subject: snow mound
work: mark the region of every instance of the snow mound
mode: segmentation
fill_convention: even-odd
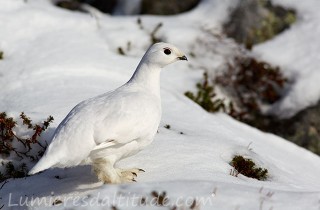
[[[44,209],[55,204],[57,209],[69,209],[76,205],[82,209],[89,209],[88,199],[92,200],[95,209],[106,209],[98,201],[114,198],[114,202],[107,202],[108,207],[115,203],[121,209],[160,209],[157,205],[138,206],[124,203],[119,200],[121,195],[132,201],[133,196],[151,198],[151,191],[166,192],[172,205],[182,196],[182,204],[191,207],[193,199],[209,199],[210,203],[200,204],[200,209],[285,209],[318,209],[320,196],[320,167],[319,157],[279,137],[265,133],[236,121],[225,114],[209,114],[184,96],[183,92],[191,89],[201,76],[202,71],[191,68],[204,62],[199,58],[190,56],[190,64],[173,64],[163,71],[161,80],[163,115],[159,131],[151,146],[134,156],[119,162],[121,168],[140,167],[147,171],[138,177],[136,184],[120,185],[101,185],[90,171],[90,167],[81,167],[49,170],[37,175],[20,179],[10,180],[0,190],[0,197],[5,209],[29,209]],[[203,35],[203,30],[218,31],[222,21],[228,16],[228,8],[234,5],[234,1],[204,1],[194,10],[177,16],[165,17],[142,16],[142,22],[145,29],[141,30],[137,24],[137,17],[113,17],[100,14],[98,26],[96,19],[84,14],[60,9],[43,0],[25,1],[2,0],[0,4],[0,48],[6,56],[0,62],[0,108],[14,116],[23,111],[34,120],[43,120],[44,116],[53,115],[55,119],[54,129],[73,106],[82,100],[111,90],[127,81],[134,70],[133,66],[137,65],[142,54],[150,44],[149,32],[161,21],[164,25],[156,35],[180,47],[183,52],[191,52],[192,48],[197,39]],[[258,165],[268,169],[270,175],[268,180],[263,182],[241,176],[235,177],[230,175],[231,167],[229,163],[234,155],[241,155],[253,159]],[[276,39],[258,47],[264,48],[265,55]],[[217,61],[204,58],[207,66],[217,66]],[[303,8],[310,9],[314,5],[305,2],[298,4]],[[118,47],[126,48],[126,57],[118,53]],[[33,203],[32,198],[42,199],[42,203]],[[131,42],[131,50],[124,47]],[[163,127],[170,124],[170,130]],[[316,63],[313,59],[311,66]]]

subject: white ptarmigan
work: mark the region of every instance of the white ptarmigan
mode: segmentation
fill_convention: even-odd
[[[157,131],[160,122],[161,116],[160,79],[160,71],[165,66],[179,60],[187,60],[186,56],[176,47],[167,43],[156,43],[149,48],[144,55],[130,80],[120,87],[110,92],[91,98],[80,103],[74,107],[57,128],[54,134],[51,142],[44,155],[36,165],[30,170],[29,175],[34,174],[49,168],[56,167],[70,167],[85,164],[91,164],[99,180],[105,183],[120,183],[133,181],[137,174],[144,170],[136,168],[126,170],[113,167],[115,163],[121,159],[135,154],[151,143]]]

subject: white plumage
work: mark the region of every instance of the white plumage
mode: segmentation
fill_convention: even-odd
[[[135,176],[143,170],[138,168],[126,170],[114,168],[114,164],[119,160],[137,153],[151,143],[157,131],[160,122],[161,116],[160,81],[160,74],[161,68],[178,60],[187,60],[184,54],[173,45],[165,43],[156,43],[149,48],[143,57],[130,80],[122,86],[112,91],[84,101],[75,106],[60,124],[54,134],[51,142],[44,155],[40,160],[31,170],[28,174],[34,174],[52,167],[69,167],[84,164],[92,164],[94,171],[100,180],[106,183],[120,183],[134,181]]]

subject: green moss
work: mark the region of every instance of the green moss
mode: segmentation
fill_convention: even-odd
[[[270,39],[271,39],[278,34],[282,32],[288,28],[295,22],[296,22],[296,12],[293,10],[289,9],[285,9],[279,6],[275,6],[269,1],[261,0],[259,1],[262,6],[262,7],[266,8],[268,13],[267,14],[262,20],[260,24],[260,27],[251,29],[251,32],[247,39],[245,44],[248,49],[252,49],[252,45],[264,42]]]
[[[193,93],[189,91],[185,92],[185,95],[192,100],[198,104],[207,111],[210,112],[216,112],[221,110],[225,111],[226,106],[223,99],[216,98],[216,94],[215,93],[214,88],[210,83],[208,79],[208,74],[204,72],[204,78],[202,83],[197,83],[196,88],[197,86],[197,93]]]
[[[244,158],[243,156],[237,155],[236,156],[235,155],[230,163],[235,169],[237,172],[245,176],[256,179],[261,180],[266,180],[268,177],[268,170],[264,168],[258,167],[256,165],[251,159]]]
[[[236,41],[245,45],[247,49],[251,49],[253,45],[261,43],[273,38],[278,34],[289,28],[296,20],[296,12],[292,9],[285,8],[274,4],[269,0],[240,0],[239,4],[231,14],[231,18],[224,26],[225,33],[229,36],[235,39]]]

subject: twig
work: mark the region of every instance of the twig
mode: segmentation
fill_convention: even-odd
[[[151,33],[151,35],[150,33],[152,43],[155,43],[159,41],[159,39],[155,36],[158,31],[158,30],[164,25],[160,22],[154,29]]]
[[[9,181],[6,180],[1,184],[0,189],[1,190],[4,186],[5,184],[9,182]],[[4,207],[4,203],[1,207],[0,205],[0,209],[2,209]],[[0,200],[2,199],[1,197]]]
[[[9,181],[6,180],[1,184],[0,189],[1,190],[4,186],[5,184],[9,182]]]

